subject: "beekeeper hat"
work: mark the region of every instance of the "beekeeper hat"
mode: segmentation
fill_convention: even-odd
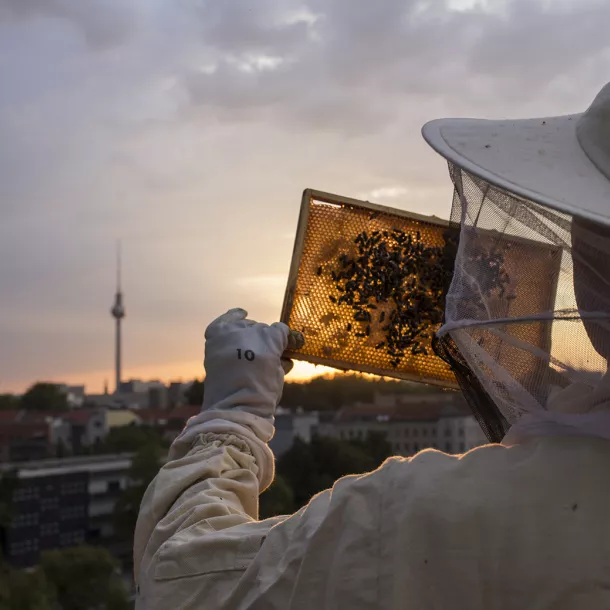
[[[610,119],[610,84],[605,86],[585,113],[525,120],[440,119],[423,126],[423,137],[447,161],[455,188],[450,222],[459,232],[459,246],[454,262],[453,279],[445,299],[444,323],[437,333],[435,351],[451,365],[467,399],[490,440],[501,440],[511,426],[523,426],[531,417],[549,433],[554,433],[558,417],[575,417],[568,427],[579,433],[594,433],[610,440]],[[584,427],[580,414],[590,415],[600,411],[594,426]]]
[[[495,186],[558,211],[610,226],[610,82],[602,89],[586,112],[578,114],[525,120],[496,120],[442,119],[431,121],[424,126],[422,132],[425,139],[439,154],[455,165]]]

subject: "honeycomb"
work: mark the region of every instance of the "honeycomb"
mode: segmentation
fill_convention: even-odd
[[[281,319],[292,329],[302,332],[305,338],[304,347],[287,353],[292,358],[344,370],[350,370],[450,387],[458,387],[450,367],[435,355],[430,345],[431,339],[439,324],[432,325],[427,332],[428,338],[421,340],[421,353],[406,352],[396,367],[391,364],[393,358],[383,349],[377,347],[387,339],[381,320],[382,315],[390,317],[393,306],[391,302],[378,304],[370,323],[367,336],[358,336],[350,327],[355,326],[353,308],[333,301],[338,295],[336,284],[331,274],[342,254],[355,258],[358,254],[355,238],[364,231],[368,233],[400,230],[414,239],[418,237],[426,247],[444,247],[448,222],[434,217],[426,217],[368,203],[306,189],[303,199],[292,262]]]

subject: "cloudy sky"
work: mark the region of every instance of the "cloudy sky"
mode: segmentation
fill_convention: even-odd
[[[112,375],[113,324],[108,312],[113,300],[115,241],[122,239],[124,257],[126,376],[188,378],[201,373],[204,328],[212,318],[232,306],[242,306],[261,321],[271,322],[279,316],[302,189],[309,187],[360,197],[419,212],[449,215],[450,190],[444,163],[420,140],[420,125],[439,116],[521,117],[581,111],[610,76],[610,2],[601,0],[4,0],[0,4],[0,391],[18,391],[34,380],[44,379],[86,383],[90,390],[99,390]]]

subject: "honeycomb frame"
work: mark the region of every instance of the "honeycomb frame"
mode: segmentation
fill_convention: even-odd
[[[292,259],[280,320],[292,329],[303,333],[306,343],[301,349],[289,351],[285,354],[291,358],[346,371],[354,371],[453,388],[459,387],[451,368],[433,352],[428,339],[426,354],[406,355],[397,368],[391,367],[390,356],[374,348],[384,337],[380,323],[372,323],[370,335],[362,339],[345,330],[353,320],[353,311],[348,307],[342,307],[330,301],[333,285],[329,274],[318,274],[320,267],[328,269],[334,264],[340,252],[352,252],[355,248],[353,240],[363,229],[369,232],[399,229],[411,235],[419,231],[426,246],[442,246],[445,242],[443,235],[449,226],[449,222],[434,216],[426,216],[312,189],[306,189],[303,194]]]

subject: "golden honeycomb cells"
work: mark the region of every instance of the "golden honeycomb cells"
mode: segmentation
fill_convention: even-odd
[[[426,217],[365,202],[308,189],[304,192],[288,284],[282,314],[282,321],[292,329],[303,333],[305,340],[303,347],[286,353],[292,358],[344,370],[350,370],[450,387],[458,387],[450,367],[434,353],[431,347],[431,338],[438,329],[438,324],[426,330],[427,338],[420,340],[425,353],[412,354],[410,350],[406,350],[397,367],[391,365],[392,357],[383,349],[375,348],[387,338],[380,318],[388,319],[392,311],[392,302],[378,303],[366,332],[360,332],[364,326],[354,321],[353,307],[335,302],[339,294],[331,272],[337,268],[339,257],[344,254],[351,258],[357,257],[356,237],[364,231],[368,233],[399,230],[414,237],[419,233],[422,243],[427,247],[443,247],[448,222],[435,217]]]

